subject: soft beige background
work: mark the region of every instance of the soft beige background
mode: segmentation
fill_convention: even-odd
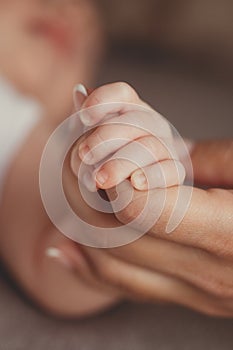
[[[213,70],[217,70],[226,75],[233,74],[233,68],[232,64],[233,56],[233,1],[229,0],[110,0],[99,0],[105,10],[105,19],[111,40],[124,41],[129,44],[138,43],[144,46],[148,45],[156,48],[160,47],[170,53],[176,52],[179,55],[183,55],[192,60],[200,62],[208,67],[212,66]],[[226,65],[228,69],[226,72]]]

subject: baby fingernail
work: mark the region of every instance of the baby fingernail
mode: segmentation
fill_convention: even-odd
[[[133,183],[134,187],[139,188],[137,189],[142,189],[146,188],[147,182],[145,175],[141,172],[136,172],[136,173],[132,175],[131,180]]]
[[[84,163],[91,164],[93,160],[93,155],[91,151],[90,150],[89,146],[85,145],[81,145],[79,148],[79,155],[81,159],[82,159]]]
[[[99,185],[103,185],[107,182],[108,178],[108,173],[104,170],[100,170],[96,175],[96,181]]]
[[[87,97],[88,95],[88,94],[87,90],[83,84],[77,84],[74,89],[74,91],[80,93],[84,96]]]
[[[57,248],[53,247],[49,247],[46,251],[45,253],[47,257],[51,258],[56,259],[64,266],[69,269],[72,269],[73,267],[72,263],[70,261],[62,251]]]

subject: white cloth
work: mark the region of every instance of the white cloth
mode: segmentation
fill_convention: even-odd
[[[0,77],[0,196],[1,194],[5,175],[17,151],[22,144],[26,137],[37,123],[43,111],[39,103],[22,95],[17,91],[13,87],[9,82]]]

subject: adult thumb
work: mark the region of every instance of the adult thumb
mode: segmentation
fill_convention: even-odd
[[[194,175],[194,179],[196,184],[211,187],[216,187],[233,188],[233,140],[215,140],[211,141],[205,141],[197,142],[194,147],[191,153],[191,157],[193,165]]]

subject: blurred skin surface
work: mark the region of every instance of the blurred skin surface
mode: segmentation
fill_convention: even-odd
[[[98,60],[98,56],[101,49],[101,30],[97,14],[91,1],[55,1],[21,0],[0,1],[0,71],[10,79],[19,90],[40,100],[47,109],[52,118],[63,118],[68,108],[72,107],[72,89],[75,83],[79,81],[89,85],[93,77],[95,65]],[[56,102],[60,100],[60,107]]]
[[[48,2],[25,0],[27,1],[2,1],[0,15],[0,67],[2,74],[22,92],[39,100],[43,105],[45,112],[40,122],[19,151],[8,174],[3,201],[1,205],[1,255],[6,266],[11,272],[19,285],[46,310],[57,314],[80,315],[99,310],[107,306],[115,300],[115,296],[100,289],[94,289],[84,284],[80,278],[55,262],[45,256],[45,249],[52,245],[67,241],[61,233],[56,230],[50,222],[43,208],[40,197],[38,177],[39,164],[42,151],[49,136],[60,121],[69,116],[73,107],[72,92],[74,85],[78,82],[90,83],[101,46],[101,30],[97,13],[91,1],[81,1],[74,3],[55,1]]]

